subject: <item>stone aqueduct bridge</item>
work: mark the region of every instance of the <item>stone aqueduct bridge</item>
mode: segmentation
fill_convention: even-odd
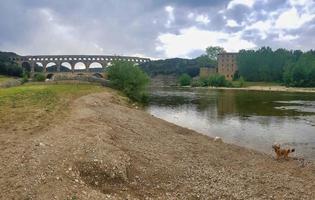
[[[31,74],[34,74],[36,65],[42,65],[45,74],[47,70],[47,65],[52,63],[57,66],[57,71],[54,72],[60,72],[60,67],[61,69],[62,64],[66,63],[70,64],[71,68],[70,73],[74,73],[76,69],[75,68],[76,63],[83,63],[85,66],[84,72],[90,72],[90,65],[93,63],[99,63],[103,69],[107,67],[111,62],[117,61],[129,61],[138,64],[151,61],[147,58],[123,56],[97,55],[38,55],[36,56],[23,56],[11,57],[10,59],[18,63],[21,67],[26,64],[30,65],[31,70]],[[54,73],[53,71],[49,73]]]

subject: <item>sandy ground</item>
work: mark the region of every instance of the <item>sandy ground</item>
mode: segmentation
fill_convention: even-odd
[[[189,130],[158,119],[142,111],[128,106],[122,98],[113,93],[106,92],[82,97],[73,102],[71,112],[64,119],[56,119],[54,125],[47,127],[43,124],[37,125],[45,127],[30,133],[22,129],[15,130],[1,129],[0,140],[1,144],[0,185],[0,199],[63,199],[196,199],[315,199],[315,166],[311,163],[296,159],[276,161],[271,156],[236,146],[214,141],[210,138]]]
[[[220,89],[235,90],[239,90],[256,91],[268,91],[285,92],[298,92],[311,93],[315,93],[315,88],[297,88],[293,87],[277,86],[247,86],[249,87],[238,88],[234,88],[216,87],[211,87],[209,88]]]

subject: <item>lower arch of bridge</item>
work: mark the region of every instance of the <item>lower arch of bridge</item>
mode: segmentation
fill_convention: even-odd
[[[86,67],[85,63],[81,62],[77,62],[74,66],[74,70],[77,71],[86,71]]]
[[[54,75],[53,73],[48,73],[50,74],[47,74],[46,78],[48,79],[52,79]]]

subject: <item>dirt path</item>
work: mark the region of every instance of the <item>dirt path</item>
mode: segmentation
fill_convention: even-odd
[[[0,183],[0,199],[174,199],[315,199],[315,168],[313,164],[302,166],[299,160],[277,161],[267,155],[235,146],[213,141],[212,139],[153,117],[145,112],[128,107],[124,100],[114,94],[107,92],[81,97],[74,102],[69,116],[61,120],[56,120],[54,125],[33,133],[25,135],[20,131],[1,133],[0,138],[1,146]]]

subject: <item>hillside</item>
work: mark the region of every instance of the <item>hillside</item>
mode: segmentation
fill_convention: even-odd
[[[200,67],[216,67],[215,62],[214,62],[210,60],[205,56],[201,56],[194,59],[174,58],[169,59],[152,61],[150,62],[141,64],[140,66],[149,76],[153,77],[159,75],[171,75],[178,76],[184,73],[186,73],[193,77],[198,76]]]

